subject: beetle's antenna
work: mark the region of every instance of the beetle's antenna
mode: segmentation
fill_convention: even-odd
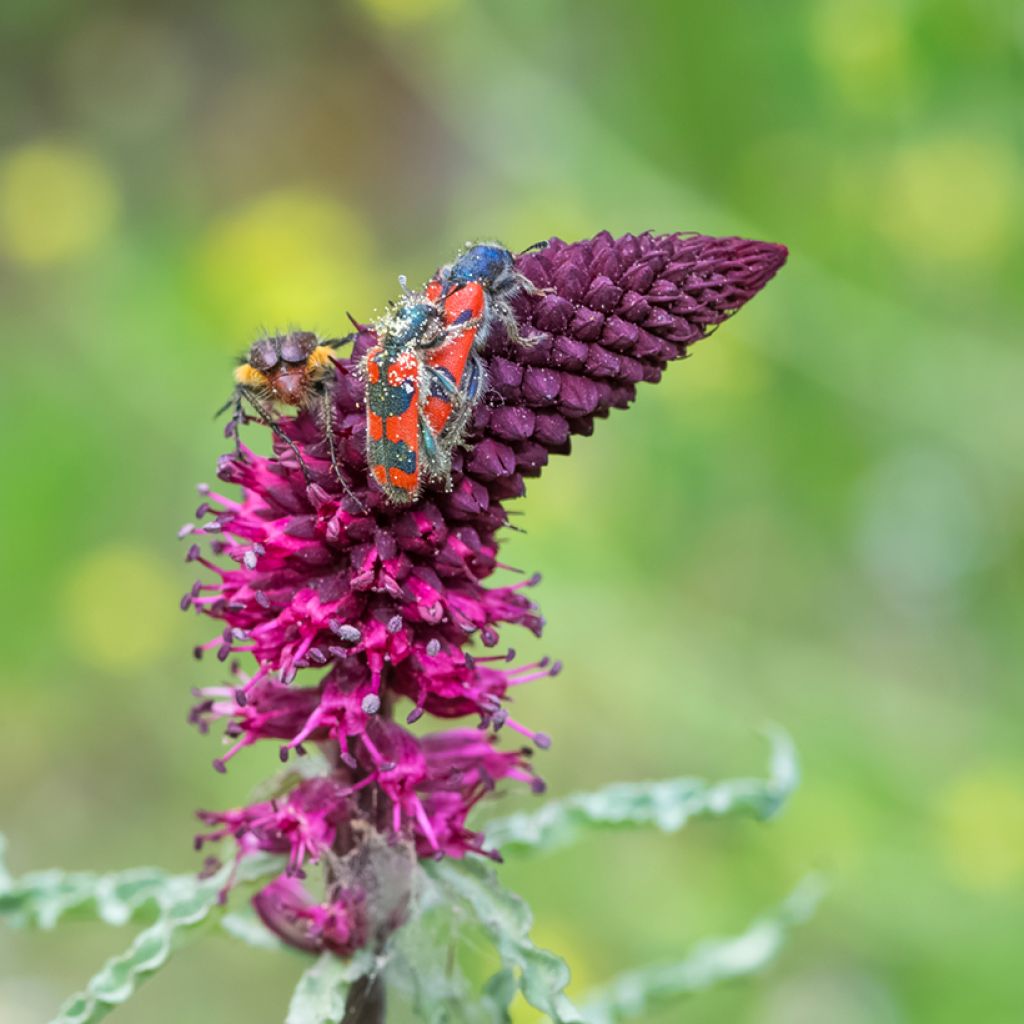
[[[542,250],[548,246],[549,242],[546,240],[542,241],[536,242],[524,249],[516,255],[524,255],[531,252]]]

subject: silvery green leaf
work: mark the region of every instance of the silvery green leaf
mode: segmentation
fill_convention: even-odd
[[[495,1024],[510,1024],[509,1006],[514,998],[518,987],[514,971],[508,968],[503,968],[492,976],[484,986],[483,996],[485,1004],[492,1011]]]
[[[698,943],[687,957],[680,961],[626,972],[588,997],[583,1009],[588,1024],[613,1024],[630,1019],[644,1018],[659,1007],[717,984],[751,974],[765,967],[779,952],[791,928],[807,920],[813,913],[825,889],[821,880],[815,876],[808,876],[775,911],[754,921],[746,931],[732,938],[706,940]]]
[[[496,1006],[496,1000],[485,991],[479,999],[460,967],[458,951],[464,937],[462,933],[468,923],[477,939],[478,929],[474,915],[468,914],[464,907],[453,903],[450,896],[418,866],[415,888],[415,911],[389,943],[387,975],[389,998],[404,997],[411,1005],[416,1020],[428,1024],[508,1024],[507,1006],[517,990],[516,977],[509,971],[510,989],[501,1009]]]
[[[110,924],[118,925],[126,923],[149,904],[148,910],[153,911],[153,903],[168,884],[171,876],[157,869],[141,868],[110,875],[52,870],[31,872],[9,883],[5,890],[0,891],[0,913],[12,926],[32,926],[48,929],[65,917],[98,919]]]
[[[203,924],[223,914],[220,895],[233,869],[227,864],[213,876],[201,880],[197,875],[170,875],[156,868],[140,868],[105,874],[51,870],[31,872],[16,880],[0,869],[0,916],[15,924],[49,928],[67,917],[98,919],[114,926],[137,920],[154,921],[138,935],[126,952],[110,959],[88,983],[84,991],[73,996],[60,1010],[53,1024],[91,1024],[104,1018],[114,1007],[126,1001],[146,978],[165,964],[172,952],[200,931]],[[235,885],[242,885],[281,871],[283,858],[258,854],[245,860],[235,873]]]
[[[344,960],[325,952],[303,973],[292,996],[285,1024],[338,1024],[344,1016],[349,993],[354,983],[377,969],[376,959],[370,950],[365,949],[356,953],[352,958]]]
[[[126,1001],[143,981],[165,964],[171,953],[191,937],[213,912],[219,910],[217,889],[193,885],[191,891],[181,890],[174,899],[168,894],[162,907],[163,913],[159,920],[139,934],[126,952],[109,960],[89,982],[85,990],[71,998],[58,1013],[51,1024],[91,1024],[102,1019],[116,1006]]]
[[[30,872],[17,879],[6,878],[4,886],[0,887],[0,916],[13,926],[32,926],[48,929],[65,919],[99,920],[110,925],[122,925],[131,921],[154,920],[168,907],[179,903],[183,897],[200,890],[216,893],[223,888],[231,869],[226,865],[215,875],[202,881],[194,875],[171,875],[157,868],[135,868],[113,873],[69,872],[53,869]],[[250,882],[279,871],[284,862],[277,856],[259,854],[246,859],[239,867],[236,878],[238,883]]]
[[[549,802],[536,812],[514,814],[491,822],[484,828],[490,844],[503,851],[548,850],[569,844],[587,829],[653,826],[665,832],[676,832],[693,819],[745,815],[762,821],[775,814],[794,790],[799,780],[798,764],[792,742],[783,731],[776,729],[769,732],[772,748],[769,778],[763,779],[745,778],[712,783],[691,777],[648,782],[627,782],[613,784],[595,792],[578,794]]]
[[[513,974],[526,1001],[549,1016],[557,1024],[571,1024],[584,1020],[563,992],[570,979],[569,967],[558,956],[535,946],[529,938],[532,915],[526,903],[517,896],[501,887],[493,870],[481,861],[468,859],[458,861],[450,860],[428,864],[424,867],[454,902],[470,911],[495,945],[503,963],[503,970],[488,983],[487,995],[495,1010],[505,1014],[515,988],[509,984],[509,973]]]
[[[291,949],[271,932],[250,906],[238,911],[226,914],[220,920],[221,929],[232,937],[241,941],[252,947],[269,951],[281,951]]]

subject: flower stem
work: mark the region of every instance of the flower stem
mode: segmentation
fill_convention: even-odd
[[[371,977],[364,977],[354,984],[349,996],[345,1016],[340,1024],[384,1024],[385,1020],[386,995],[383,978],[376,974]]]

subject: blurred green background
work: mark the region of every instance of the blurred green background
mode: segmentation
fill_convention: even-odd
[[[193,576],[174,537],[225,444],[210,415],[228,394],[231,360],[262,328],[300,325],[336,334],[395,294],[398,272],[420,282],[466,238],[496,236],[516,249],[552,234],[691,229],[787,242],[791,263],[739,317],[529,486],[523,535],[510,536],[506,559],[546,578],[535,594],[550,622],[543,642],[508,641],[564,658],[565,673],[518,696],[517,716],[556,737],[539,766],[556,794],[621,778],[760,773],[767,751],[756,730],[774,720],[795,734],[806,782],[778,822],[697,825],[675,838],[616,836],[505,869],[503,878],[536,906],[539,939],[567,955],[583,988],[621,968],[682,952],[698,935],[735,932],[813,867],[832,877],[832,896],[767,975],[699,998],[657,1020],[754,1024],[1012,1023],[1024,1019],[1024,753],[1022,749],[1024,262],[1024,10],[1012,0],[733,0],[664,0],[623,5],[582,0],[363,0],[318,4],[7,0],[0,15],[6,52],[0,71],[0,282],[3,666],[0,825],[10,838],[12,867],[194,866],[192,809],[240,803],[272,763],[250,751],[222,778],[209,768],[217,743],[185,725],[190,687],[218,679],[217,665],[190,660],[204,624],[175,610]],[[113,1019],[150,1022],[279,1020],[301,964],[213,939],[188,951]],[[127,937],[99,927],[70,926],[52,935],[0,934],[0,1021],[41,1022]]]

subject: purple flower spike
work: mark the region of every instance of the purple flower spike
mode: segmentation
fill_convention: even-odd
[[[221,661],[246,652],[256,660],[252,672],[233,664],[230,682],[200,690],[191,718],[203,730],[223,720],[227,748],[214,764],[222,772],[247,746],[270,740],[286,762],[316,744],[326,759],[325,774],[296,773],[279,799],[200,816],[213,830],[197,842],[233,838],[239,860],[259,850],[286,855],[287,871],[253,900],[265,924],[294,946],[346,955],[399,925],[407,908],[392,881],[402,858],[497,854],[466,823],[473,806],[505,779],[544,790],[529,764],[532,747],[498,748],[498,732],[515,733],[543,750],[549,737],[511,716],[508,705],[515,685],[558,674],[561,663],[519,664],[500,644],[502,626],[521,625],[540,636],[543,620],[527,593],[539,578],[488,586],[499,567],[497,531],[508,522],[504,501],[525,493],[524,478],[539,475],[552,453],[568,454],[572,434],[591,434],[595,419],[632,403],[638,383],[657,381],[666,367],[753,297],[785,262],[786,248],[763,242],[680,234],[613,237],[606,233],[573,245],[557,240],[517,258],[517,270],[534,285],[511,303],[522,342],[509,339],[499,324],[486,340],[487,395],[476,408],[463,448],[454,452],[450,491],[428,488],[415,505],[396,507],[366,478],[364,388],[357,367],[377,338],[368,328],[358,331],[350,358],[338,359],[333,394],[336,455],[351,490],[346,494],[335,477],[320,423],[309,411],[281,418],[272,459],[244,449],[220,459],[218,476],[242,489],[237,499],[202,488],[201,523],[182,531],[193,542],[187,557],[213,574],[193,587],[181,604],[220,622],[219,632],[196,651],[213,650]],[[417,736],[396,723],[414,723],[426,714],[438,719],[473,718],[477,726]],[[303,882],[314,864],[325,868],[324,897],[314,897]],[[373,881],[390,857],[388,887]]]

